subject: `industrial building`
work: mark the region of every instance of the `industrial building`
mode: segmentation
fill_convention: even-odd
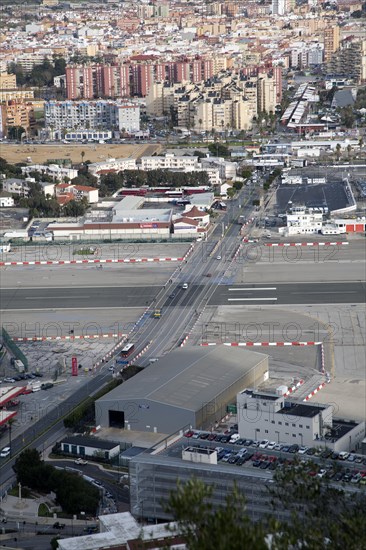
[[[268,355],[241,349],[219,346],[212,348],[196,348],[178,349],[161,358],[158,362],[99,399],[96,403],[96,424],[102,427],[109,427],[170,434],[186,426],[212,428],[217,420],[225,416],[228,404],[236,402],[236,395],[246,387],[260,385],[268,376]]]

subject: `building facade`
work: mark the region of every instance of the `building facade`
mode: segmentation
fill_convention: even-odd
[[[49,101],[45,103],[45,128],[53,130],[93,130],[112,129],[120,131],[124,130],[128,133],[134,133],[140,131],[140,109],[139,105],[129,102],[120,102],[103,100],[93,101],[69,101]]]

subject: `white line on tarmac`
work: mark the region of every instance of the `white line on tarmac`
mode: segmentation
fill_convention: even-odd
[[[277,290],[277,287],[264,287],[260,288],[254,287],[249,287],[247,288],[230,288],[227,290],[232,291],[264,291],[273,290]]]
[[[273,300],[277,301],[277,298],[271,297],[272,298],[268,297],[269,298],[236,298],[228,299],[229,302],[236,301],[268,301]]]

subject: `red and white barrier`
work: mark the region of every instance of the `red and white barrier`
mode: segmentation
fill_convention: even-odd
[[[341,242],[316,242],[288,243],[264,243],[263,242],[264,246],[271,247],[289,247],[302,246],[306,247],[317,246],[330,246],[347,245],[350,243],[343,241],[339,241]]]
[[[123,333],[107,333],[105,334],[100,334],[88,335],[90,334],[82,335],[78,335],[56,336],[45,336],[23,337],[14,337],[11,339],[15,342],[31,342],[52,341],[69,340],[71,341],[78,340],[95,339],[124,337],[127,335]]]
[[[321,347],[321,370],[322,374],[325,374],[325,357],[324,346],[322,342]]]
[[[317,342],[313,341],[303,342],[296,341],[294,342],[237,342],[223,343],[223,345],[228,346],[242,347],[263,346],[263,347],[276,346],[280,347],[285,346],[315,346],[321,344],[321,342]],[[201,346],[208,346],[221,345],[217,343],[210,343],[204,342],[206,343],[201,343]]]
[[[309,400],[315,395],[323,388],[326,386],[326,382],[323,382],[314,390],[303,399],[304,403],[305,402]]]
[[[100,264],[127,263],[166,262],[181,262],[185,260],[191,250],[190,249],[184,257],[177,257],[155,258],[140,258],[118,259],[114,259],[72,260],[57,260],[53,261],[49,260],[34,261],[12,262],[0,262],[0,266],[28,266],[51,265],[65,265]]]
[[[288,389],[288,390],[284,395],[284,397],[287,397],[296,391],[300,386],[304,384],[304,380],[301,379],[299,382]]]
[[[184,347],[188,340],[189,339],[189,335],[186,335],[185,337],[180,344],[179,347]]]

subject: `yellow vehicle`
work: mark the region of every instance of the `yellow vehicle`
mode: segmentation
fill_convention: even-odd
[[[160,318],[162,313],[160,308],[156,309],[155,309],[153,313],[153,318],[157,318],[158,319]]]

